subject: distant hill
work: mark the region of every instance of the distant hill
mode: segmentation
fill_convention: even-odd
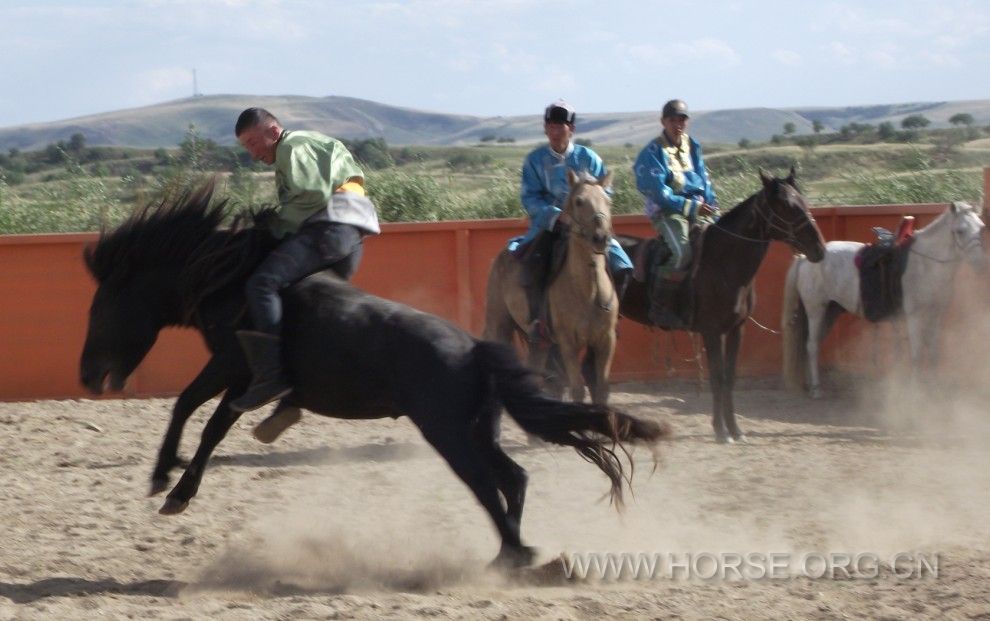
[[[246,107],[257,105],[271,110],[290,128],[318,130],[337,137],[350,139],[382,137],[391,145],[442,145],[475,144],[483,137],[510,138],[521,144],[543,140],[541,120],[539,114],[508,117],[481,117],[421,111],[347,97],[217,95],[184,99],[148,106],[50,122],[0,128],[0,150],[34,150],[81,132],[90,146],[104,145],[145,148],[174,147],[181,141],[191,123],[202,137],[224,144],[234,144],[232,128],[238,113]],[[754,141],[767,141],[772,135],[782,133],[785,122],[794,124],[799,134],[811,133],[814,120],[821,121],[829,132],[851,122],[877,124],[888,120],[896,125],[908,114],[924,114],[932,123],[931,127],[949,127],[948,118],[959,112],[970,113],[978,125],[990,125],[990,99],[952,102],[913,103],[846,107],[783,109],[755,108],[693,112],[690,133],[704,142],[733,144],[744,138]],[[659,133],[658,111],[578,114],[578,135],[599,144],[644,143]]]

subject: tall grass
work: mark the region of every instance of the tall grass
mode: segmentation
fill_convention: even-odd
[[[713,179],[722,209],[726,210],[760,189],[759,168],[783,175],[791,165],[797,165],[804,192],[814,204],[868,204],[967,201],[976,204],[982,197],[982,172],[980,166],[954,160],[954,167],[936,168],[931,152],[911,147],[892,152],[871,151],[874,165],[869,165],[870,153],[843,158],[844,153],[801,150],[710,157]],[[211,175],[193,158],[176,162],[154,175],[144,175],[132,170],[121,178],[93,175],[69,157],[66,166],[44,180],[9,185],[0,174],[0,234],[93,231],[117,225],[137,207],[161,200]],[[451,174],[449,165],[435,166],[428,162],[368,172],[367,188],[384,222],[521,217],[518,165],[496,160],[477,172]],[[234,172],[222,175],[218,193],[230,200],[234,210],[255,209],[275,201],[274,183],[270,172],[261,174],[237,167]],[[608,164],[613,172],[613,213],[642,213],[642,196],[637,192],[628,155],[616,154]],[[829,178],[821,179],[827,169],[833,170]]]

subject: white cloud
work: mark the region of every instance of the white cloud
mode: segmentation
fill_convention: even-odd
[[[791,50],[778,49],[771,53],[771,57],[779,63],[786,66],[792,67],[801,66],[803,59],[801,55]]]
[[[159,67],[136,75],[132,81],[132,99],[139,103],[151,103],[173,98],[182,97],[191,94],[193,78],[191,69],[184,67]]]
[[[635,61],[661,66],[673,63],[692,63],[696,64],[709,63],[725,68],[739,65],[741,61],[739,54],[727,43],[721,40],[712,38],[702,38],[692,41],[690,46],[683,45],[679,42],[661,46],[653,44],[618,45],[619,56],[628,60]]]
[[[826,52],[830,58],[844,65],[850,65],[856,62],[856,56],[851,48],[841,42],[833,41],[826,44]]]

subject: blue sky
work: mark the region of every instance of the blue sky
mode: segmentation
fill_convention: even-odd
[[[192,95],[194,67],[201,94],[344,95],[412,108],[483,116],[536,114],[551,100],[564,96],[581,112],[652,111],[674,96],[686,99],[694,110],[752,107],[835,106],[990,98],[990,3],[985,0],[894,1],[696,0],[690,3],[643,0],[381,0],[28,0],[0,0],[0,21],[4,26],[0,72],[0,126],[49,121],[157,103]]]

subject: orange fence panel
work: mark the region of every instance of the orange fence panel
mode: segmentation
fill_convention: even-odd
[[[98,239],[94,234],[0,236],[0,400],[87,397],[78,380],[78,363],[85,337],[89,305],[95,287],[81,259],[84,246]],[[491,262],[510,237],[526,230],[523,219],[385,224],[382,235],[367,239],[364,256],[354,283],[377,295],[400,301],[450,320],[479,335],[483,329],[486,279]],[[612,380],[697,376],[695,341],[685,333],[670,334],[621,320]],[[775,242],[757,276],[758,304],[753,318],[768,329],[748,324],[738,365],[740,376],[764,376],[780,372],[780,336],[768,330],[779,331],[783,279],[792,257],[789,248]],[[152,350],[127,385],[126,396],[175,395],[193,378],[208,358],[200,337],[193,330],[165,330]],[[871,240],[870,226],[895,227],[902,215],[916,215],[920,227],[930,221],[945,205],[892,205],[861,207],[825,207],[814,211],[826,239]],[[859,338],[864,328],[859,321],[842,320],[825,347],[826,364],[857,363],[844,355],[844,345]],[[643,216],[616,216],[616,232],[642,236],[654,234]],[[985,178],[990,186],[990,169]]]

